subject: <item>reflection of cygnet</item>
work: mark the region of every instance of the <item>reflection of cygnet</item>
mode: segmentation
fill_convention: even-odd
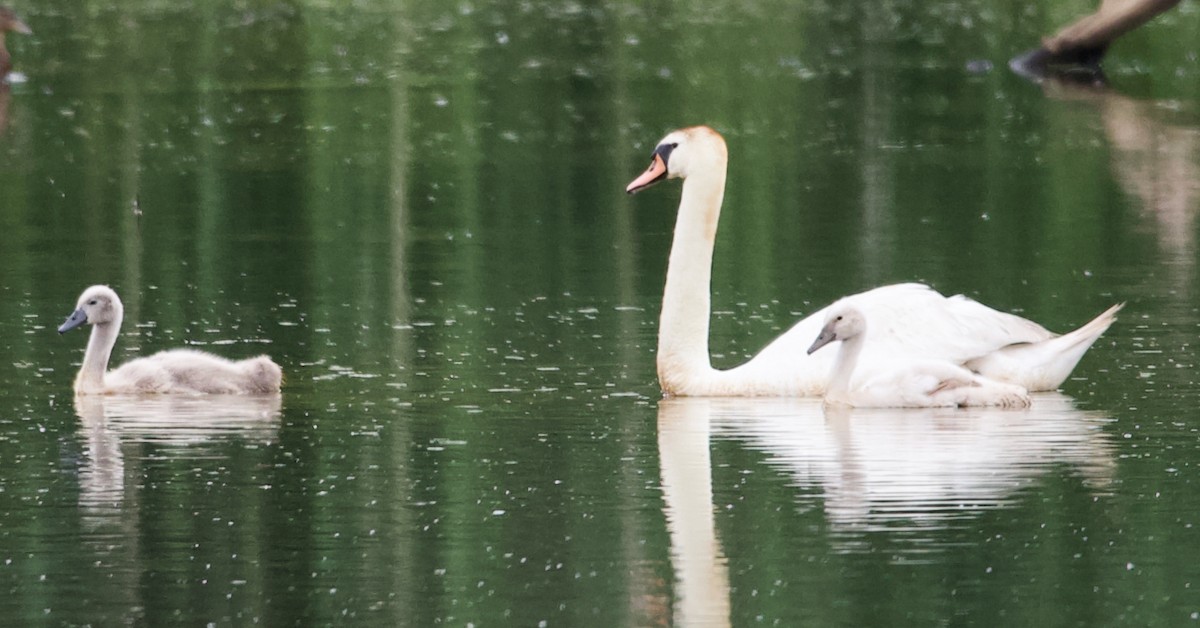
[[[124,461],[118,437],[105,424],[103,397],[91,396],[76,396],[75,401],[76,411],[81,421],[81,430],[85,437],[86,447],[83,464],[80,473],[80,505],[94,514],[102,514],[109,510],[119,509],[124,499]],[[98,526],[106,522],[102,519],[88,522]]]
[[[859,358],[866,340],[867,323],[863,314],[854,307],[835,308],[827,316],[825,325],[808,352],[812,352],[834,341],[842,341],[825,397],[827,403],[859,407],[907,407],[974,406],[1028,407],[1030,403],[1027,391],[1021,386],[993,381],[980,376],[961,366],[942,360],[897,358],[877,360],[859,365]]]
[[[75,406],[85,430],[99,428],[126,443],[150,443],[169,448],[171,457],[187,456],[183,450],[190,448],[193,453],[202,453],[204,447],[232,438],[247,442],[266,443],[276,440],[281,419],[282,394],[204,396],[196,395],[75,395]],[[165,449],[155,450],[161,454]]]
[[[74,385],[77,394],[196,393],[267,393],[280,391],[283,370],[266,355],[235,362],[198,350],[180,349],[161,352],[145,358],[134,359],[106,374],[108,362],[123,318],[123,306],[116,293],[106,286],[98,285],[86,289],[78,301],[77,308],[58,330],[61,334],[84,324],[92,324],[93,328],[84,359]]]

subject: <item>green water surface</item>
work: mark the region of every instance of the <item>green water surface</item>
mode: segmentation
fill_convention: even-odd
[[[20,75],[0,95],[0,562],[0,615],[8,625],[747,626],[1178,626],[1200,619],[1200,466],[1196,215],[1200,201],[1200,10],[1189,2],[1112,48],[1109,91],[1025,83],[1005,70],[1006,59],[1093,5],[1089,2],[626,2],[320,1],[103,2],[15,5],[35,34],[7,38]],[[737,365],[797,319],[839,296],[888,282],[919,280],[1066,331],[1122,300],[1126,310],[1057,394],[1039,395],[1030,411],[825,411],[813,400],[661,400],[654,368],[657,315],[679,188],[669,183],[632,198],[622,193],[666,131],[706,123],[726,135],[732,161],[713,274],[713,363]],[[187,344],[234,358],[269,352],[287,373],[281,399],[73,399],[85,333],[55,334],[85,286],[110,283],[125,299],[126,318],[115,361]]]

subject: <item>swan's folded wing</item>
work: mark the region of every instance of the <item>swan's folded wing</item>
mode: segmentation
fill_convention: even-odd
[[[946,297],[924,284],[909,283],[885,286],[846,297],[806,317],[765,348],[755,360],[766,363],[781,364],[800,359],[819,333],[829,307],[851,305],[863,312],[869,322],[864,358],[884,359],[917,357],[944,360],[959,364],[1016,343],[1036,342],[1054,337],[1052,333],[1036,323],[1018,316],[998,311],[964,296]],[[822,356],[820,351],[811,357]]]
[[[1053,333],[1033,321],[993,309],[969,298],[959,295],[951,298],[872,302],[866,314],[872,323],[867,333],[870,339],[866,346],[872,353],[888,357],[913,356],[943,360],[959,364],[1014,344],[1039,342],[1054,337]]]

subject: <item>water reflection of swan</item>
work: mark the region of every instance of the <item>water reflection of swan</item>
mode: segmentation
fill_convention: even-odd
[[[1033,410],[1016,412],[988,408],[889,410],[824,409],[820,400],[677,398],[658,403],[658,438],[665,512],[676,579],[674,625],[730,625],[729,568],[715,530],[710,439],[733,440],[767,455],[766,463],[790,479],[800,499],[810,499],[815,488],[835,536],[875,530],[897,533],[896,522],[904,522],[903,533],[945,527],[950,521],[1006,506],[1050,469],[1070,467],[1091,490],[1102,491],[1111,481],[1115,464],[1113,447],[1103,429],[1106,417],[1076,409],[1070,398],[1055,393],[1034,395]],[[851,548],[860,539],[848,539]]]
[[[666,519],[671,541],[671,559],[677,582],[672,625],[687,626],[701,625],[728,626],[730,619],[728,567],[715,532],[709,442],[711,400],[702,398],[680,398],[660,401],[658,416],[658,442]]]
[[[1109,483],[1114,465],[1112,446],[1102,428],[1107,418],[1076,409],[1069,397],[1055,393],[1034,394],[1032,410],[1017,412],[986,408],[895,410],[823,409],[816,403],[715,404],[709,409],[713,433],[717,438],[738,440],[769,455],[768,464],[790,475],[796,486],[822,489],[825,513],[834,525],[870,528],[899,519],[932,526],[968,512],[997,508],[1011,502],[1017,490],[1032,483],[1050,467],[1069,465],[1091,486],[1099,490]]]
[[[262,443],[272,442],[276,437],[280,420],[281,398],[279,394],[248,396],[110,396],[80,395],[75,397],[75,408],[81,422],[81,432],[87,445],[80,474],[81,493],[80,506],[96,515],[122,507],[125,500],[125,461],[121,446],[140,443],[152,443],[172,448],[173,457],[208,456],[207,447],[229,438]]]

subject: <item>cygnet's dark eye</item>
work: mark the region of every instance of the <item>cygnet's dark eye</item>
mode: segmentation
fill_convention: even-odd
[[[673,149],[678,147],[679,143],[677,142],[674,142],[669,144],[669,146]]]
[[[839,321],[843,320],[844,317],[840,315],[836,317],[836,320]]]
[[[95,305],[97,304],[97,300],[95,299],[93,299],[88,302],[89,305]]]

